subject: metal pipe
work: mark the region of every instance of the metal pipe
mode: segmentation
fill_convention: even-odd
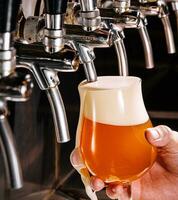
[[[7,177],[9,183],[11,188],[14,189],[18,189],[22,187],[23,186],[22,173],[18,156],[15,145],[11,128],[7,119],[7,109],[5,108],[5,104],[3,100],[0,100],[0,142],[3,154],[5,165]]]
[[[153,53],[152,47],[149,35],[148,36],[148,32],[145,26],[143,26],[138,29],[139,31],[139,32],[142,42],[144,50],[145,57],[146,67],[147,68],[149,69],[154,68],[154,64]]]
[[[58,85],[52,88],[49,88],[46,92],[51,108],[53,116],[54,125],[55,129],[57,142],[61,143],[68,142],[70,139],[69,131],[68,126],[67,119],[65,111],[65,109],[61,95],[58,88]]]
[[[129,74],[128,69],[128,65],[127,56],[124,43],[123,40],[115,40],[114,43],[115,48],[118,60],[119,71],[119,75],[122,76],[128,76]]]
[[[164,15],[166,16],[161,17],[161,20],[164,28],[165,36],[167,47],[168,53],[172,54],[176,52],[174,40],[174,38],[170,22],[168,15]]]

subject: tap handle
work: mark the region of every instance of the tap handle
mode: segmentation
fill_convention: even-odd
[[[172,54],[176,52],[175,46],[173,33],[172,29],[168,15],[164,15],[166,16],[161,17],[161,20],[164,28],[165,36],[167,47],[168,53],[171,54]]]
[[[13,189],[18,189],[22,187],[23,185],[22,173],[18,156],[15,145],[13,136],[12,131],[6,116],[7,116],[7,109],[4,101],[0,101],[0,142],[4,159],[5,163],[6,172],[9,184],[12,190]]]
[[[146,28],[146,26],[142,26],[138,29],[139,31],[139,32],[142,42],[144,50],[145,57],[146,67],[148,69],[154,68],[154,64],[153,53],[152,47],[150,39],[148,32]]]
[[[62,14],[66,13],[67,4],[67,0],[44,0],[45,9],[46,13],[53,15],[56,14]]]
[[[16,26],[16,20],[15,20],[17,16],[19,8],[21,1],[22,0],[0,0],[0,14],[1,12],[0,21],[0,33],[11,32],[13,32],[15,30]]]

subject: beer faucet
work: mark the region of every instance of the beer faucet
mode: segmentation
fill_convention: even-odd
[[[166,42],[167,46],[167,50],[169,54],[172,54],[176,52],[175,47],[174,39],[172,30],[169,18],[169,12],[168,7],[165,1],[163,0],[158,0],[155,2],[150,3],[149,1],[145,0],[139,0],[140,4],[141,4],[140,7],[142,13],[146,16],[152,16],[156,15],[161,19],[164,29]]]
[[[81,62],[84,63],[84,69],[92,69],[92,77],[89,78],[87,74],[88,80],[96,80],[96,74],[94,70],[94,65],[87,61],[90,58],[92,62],[95,58],[93,50],[95,48],[107,48],[113,45],[115,46],[116,51],[118,59],[119,74],[124,76],[128,75],[128,65],[126,52],[123,40],[125,38],[123,30],[118,23],[115,26],[114,24],[117,20],[107,16],[103,17],[98,16],[97,20],[93,18],[89,21],[94,20],[94,23],[89,23],[95,25],[91,28],[85,28],[83,23],[86,18],[78,14],[82,12],[80,8],[80,4],[74,3],[73,2],[68,4],[68,11],[70,14],[70,19],[66,19],[65,22],[66,36],[65,34],[66,42],[79,52]],[[98,14],[99,10],[95,7],[95,9],[93,8]],[[88,64],[90,63],[90,66],[86,66],[86,62]],[[96,27],[96,20],[98,24]],[[89,53],[87,57],[86,53]],[[83,27],[83,32],[81,27]],[[80,18],[85,18],[83,19]],[[91,76],[91,71],[90,74]]]
[[[5,0],[0,0],[0,11],[1,15],[0,20],[0,142],[2,149],[5,165],[7,177],[11,189],[20,189],[23,185],[22,175],[21,168],[13,136],[12,131],[7,118],[8,114],[7,101],[26,101],[31,93],[32,85],[29,76],[21,77],[15,72],[16,64],[16,53],[15,49],[13,45],[14,39],[14,34],[16,27],[16,20],[19,9],[20,4],[20,0],[11,0],[13,1]]]
[[[138,29],[141,40],[142,41],[145,58],[146,68],[149,69],[153,68],[154,67],[154,63],[152,47],[149,35],[146,27],[147,25],[147,20],[146,18],[139,8],[131,5],[130,0],[113,0],[112,8],[110,5],[110,8],[106,8],[105,10],[111,10],[110,13],[113,10],[117,13],[115,17],[117,16],[120,21],[124,21],[124,24],[122,25],[123,29],[128,28],[134,28]],[[101,4],[100,2],[100,5],[102,8]]]
[[[8,114],[9,114],[7,105],[7,101],[19,102],[23,102],[28,100],[32,92],[33,85],[32,84],[31,80],[30,75],[21,75],[14,73],[9,76],[1,78],[0,81],[0,143],[5,164],[6,174],[8,182],[8,186],[9,185],[11,189],[18,189],[22,187],[23,185],[21,166],[19,160],[15,142],[13,136],[12,130],[9,124],[8,119]]]
[[[171,3],[172,9],[174,11],[176,19],[177,27],[177,33],[178,31],[178,1],[176,0],[168,0],[165,2],[170,3]]]

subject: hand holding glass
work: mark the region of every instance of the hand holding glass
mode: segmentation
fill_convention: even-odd
[[[128,184],[132,181],[142,176],[153,164],[156,158],[157,150],[146,141],[144,133],[147,128],[152,127],[152,124],[147,113],[143,100],[141,86],[141,79],[136,77],[104,76],[106,77],[98,77],[98,81],[90,83],[82,82],[79,86],[79,90],[81,102],[80,113],[76,139],[76,145],[80,150],[84,163],[91,175],[96,176],[101,179],[106,183],[119,182],[123,184]]]

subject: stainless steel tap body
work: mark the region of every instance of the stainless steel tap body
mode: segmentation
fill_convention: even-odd
[[[20,164],[19,159],[17,153],[16,146],[14,140],[12,131],[8,121],[7,118],[8,111],[7,110],[7,106],[4,100],[0,99],[0,143],[4,159],[6,171],[7,181],[8,179],[9,188],[18,189],[22,187],[23,185],[22,173]]]
[[[146,16],[148,15],[151,16],[157,15],[161,20],[164,28],[165,36],[167,47],[167,52],[171,54],[176,52],[174,38],[172,30],[171,25],[169,18],[169,11],[166,2],[163,0],[158,0],[157,2],[149,3],[143,3],[140,7],[141,12]]]

